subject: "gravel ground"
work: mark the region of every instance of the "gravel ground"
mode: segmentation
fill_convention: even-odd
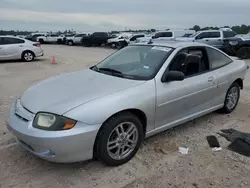
[[[207,188],[250,187],[250,158],[245,157],[225,149],[229,143],[223,137],[218,137],[219,141],[224,149],[219,152],[212,152],[207,143],[206,138],[207,135],[216,134],[221,128],[235,128],[242,131],[250,132],[250,95],[248,92],[250,89],[250,78],[249,73],[246,77],[244,89],[241,94],[241,98],[237,108],[231,115],[223,115],[215,112],[162,133],[145,140],[136,156],[129,162],[123,166],[115,167],[107,167],[96,161],[68,164],[58,164],[47,162],[36,157],[23,150],[16,142],[14,137],[6,128],[6,121],[11,103],[29,87],[33,84],[48,77],[85,68],[97,62],[114,51],[110,49],[100,48],[92,48],[74,47],[55,45],[44,45],[45,56],[33,62],[28,63],[14,62],[0,63],[0,188],[12,187],[29,188],[62,188],[66,187],[79,188],[101,187],[108,188],[116,188],[120,187],[127,188],[160,188],[164,187],[169,188]],[[189,155],[183,155],[174,150],[176,146],[184,146],[189,147]],[[52,56],[56,56],[57,65],[51,65]],[[249,59],[246,63],[250,64]]]

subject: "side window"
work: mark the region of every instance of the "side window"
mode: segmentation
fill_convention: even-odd
[[[0,37],[0,45],[1,45],[5,44],[3,43],[3,39],[4,38]]]
[[[209,70],[209,65],[207,56],[206,51],[204,48],[196,47],[192,48],[187,48],[183,49],[177,53],[177,54],[173,59],[171,63],[170,62],[169,70],[179,71],[183,72],[186,77],[187,77],[201,73],[205,72]]]
[[[173,33],[171,32],[164,32],[163,35],[163,37],[172,37],[173,35]]]
[[[233,31],[223,31],[224,38],[235,37],[237,34]]]
[[[212,48],[207,47],[207,52],[210,65],[210,68],[213,69],[219,68],[232,62],[232,60],[220,52]]]
[[[210,33],[210,37],[208,38],[219,38],[220,36],[220,32],[210,32],[209,35]]]
[[[155,38],[163,37],[163,33],[161,32],[155,34]]]
[[[210,37],[209,32],[203,32],[199,34],[196,38],[197,39],[209,38]]]
[[[82,37],[86,35],[87,34],[79,34],[74,37]]]
[[[136,36],[134,36],[129,40],[131,41],[135,41],[136,40]]]
[[[2,43],[1,41],[2,45],[14,44],[18,44],[26,42],[25,41],[21,39],[12,38],[8,37],[2,37]]]

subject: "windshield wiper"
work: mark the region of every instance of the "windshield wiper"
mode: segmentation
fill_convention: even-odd
[[[96,71],[106,73],[108,73],[114,76],[123,77],[125,77],[122,72],[119,71],[111,68],[99,68],[97,67]]]
[[[97,66],[93,66],[92,68],[91,66],[91,69],[96,71],[99,72],[108,74],[119,77],[125,78],[134,79],[134,77],[129,75],[126,75],[119,71],[111,68],[98,68]]]

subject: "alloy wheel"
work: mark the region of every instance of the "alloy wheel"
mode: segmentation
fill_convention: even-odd
[[[109,136],[107,144],[107,149],[108,153],[111,158],[116,160],[120,160],[125,158],[133,152],[137,144],[139,136],[139,133],[137,128],[135,124],[131,122],[123,122],[115,127]]]

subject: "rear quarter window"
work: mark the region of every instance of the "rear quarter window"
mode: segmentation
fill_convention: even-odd
[[[223,31],[224,38],[235,37],[237,34],[235,32],[231,31]]]
[[[228,57],[219,51],[209,47],[206,48],[209,61],[210,67],[210,69],[216,69],[224,66],[232,62],[232,60]]]

